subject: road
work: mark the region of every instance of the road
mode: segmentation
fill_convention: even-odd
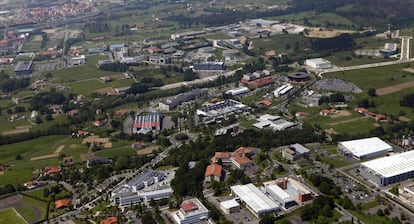
[[[172,89],[181,87],[186,86],[192,85],[205,83],[216,80],[217,79],[222,76],[227,77],[231,76],[237,71],[242,69],[243,68],[238,68],[238,69],[221,74],[214,75],[207,77],[190,81],[186,81],[175,83],[165,85],[160,87],[159,89],[164,90]]]

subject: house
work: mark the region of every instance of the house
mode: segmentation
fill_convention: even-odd
[[[244,157],[250,155],[252,153],[252,149],[247,147],[240,147],[233,152],[233,157]]]
[[[306,117],[309,115],[307,112],[296,112],[295,116],[299,118]]]
[[[116,111],[115,115],[119,117],[124,115],[130,112],[128,111],[130,110],[122,109],[117,111]]]
[[[79,110],[77,109],[73,109],[69,111],[66,113],[70,116],[73,116],[79,114]]]
[[[320,111],[320,115],[324,116],[328,116],[332,115],[336,113],[336,109],[323,109]]]
[[[386,116],[382,114],[376,114],[375,119],[378,121],[382,121],[387,120],[387,116]]]
[[[68,207],[70,203],[70,200],[68,199],[61,199],[57,201],[55,201],[55,208],[58,209]]]
[[[53,112],[54,113],[62,113],[62,109],[63,107],[64,106],[60,105],[54,104],[56,105],[52,105],[50,108]]]
[[[66,156],[62,158],[63,165],[68,166],[74,165],[73,164],[73,157],[69,156]]]
[[[207,166],[205,173],[205,181],[208,182],[215,181],[220,182],[222,175],[222,166],[218,164],[211,164]]]
[[[253,161],[247,157],[231,157],[231,160],[232,162],[237,168],[242,169],[243,169],[253,166]]]
[[[49,174],[47,175],[58,173],[61,171],[61,167],[59,166],[48,166],[44,168],[44,169],[45,174]]]
[[[101,220],[100,224],[115,224],[119,223],[117,221],[117,217],[109,217],[104,219],[102,220]]]
[[[306,157],[309,153],[309,149],[308,149],[300,144],[296,143],[296,144],[291,145],[283,149],[282,150],[282,157],[290,161],[294,161],[300,159],[298,158]]]
[[[160,53],[161,53],[165,50],[155,47],[150,47],[146,49],[147,52],[151,54]]]
[[[131,148],[136,149],[140,149],[146,146],[146,144],[142,141],[138,141],[140,142],[136,142],[131,144]]]
[[[24,185],[26,188],[30,190],[30,189],[34,189],[36,187],[37,183],[33,181],[29,181],[24,184]]]
[[[258,105],[268,107],[272,105],[272,101],[268,100],[269,99],[265,99],[260,101],[256,104]]]
[[[227,163],[231,162],[230,158],[231,156],[230,152],[215,152],[215,154],[213,158],[212,157],[212,161],[215,163],[218,163],[219,161],[220,159],[222,163]]]
[[[361,114],[366,114],[370,111],[369,110],[363,107],[359,107],[355,108],[355,111]]]

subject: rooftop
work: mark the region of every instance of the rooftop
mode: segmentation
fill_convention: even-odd
[[[221,177],[222,170],[222,166],[218,164],[210,164],[212,165],[208,165],[205,172],[205,176],[207,177],[213,175],[219,177]]]
[[[391,156],[375,159],[367,162],[361,163],[361,165],[371,170],[384,177],[390,177],[409,172],[414,171],[414,151],[409,151],[399,154],[395,154]]]
[[[268,197],[254,185],[250,183],[251,184],[241,185],[236,185],[231,187],[231,189],[236,195],[240,197],[240,199],[246,203],[254,212],[258,213],[270,211],[278,209],[280,207],[275,202]]]
[[[240,206],[240,204],[234,199],[229,200],[220,202],[221,207],[226,208],[224,209],[228,209]]]
[[[390,151],[392,150],[392,146],[391,146],[377,137],[370,137],[372,138],[367,138],[355,140],[346,141],[340,142],[345,148],[351,152],[354,156],[359,157],[365,156],[374,153],[387,150]]]
[[[70,200],[68,199],[61,199],[57,201],[55,201],[55,208],[58,209],[63,207],[67,207],[70,203]]]

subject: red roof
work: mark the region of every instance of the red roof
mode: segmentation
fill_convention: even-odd
[[[387,117],[384,115],[382,114],[378,114],[374,117],[378,120],[385,120]]]
[[[234,151],[233,156],[236,157],[242,157],[252,152],[252,149],[247,147],[240,147]]]
[[[253,81],[249,82],[249,86],[253,87],[254,88],[260,88],[270,84],[273,84],[274,82],[274,81],[272,77],[264,77],[266,78],[257,79]]]
[[[117,116],[121,116],[128,113],[129,111],[130,110],[122,109],[120,111],[119,109],[116,113]]]
[[[217,98],[213,98],[213,100],[212,98],[210,102],[212,103],[216,103],[221,101],[221,99]]]
[[[190,201],[186,201],[188,202],[183,202],[181,206],[182,209],[186,212],[187,212],[195,210],[199,209],[198,208],[197,206],[194,202]]]
[[[4,165],[0,165],[0,171],[4,171],[5,169]]]
[[[210,164],[212,165],[208,165],[205,172],[205,177],[212,176],[212,175],[214,176],[221,177],[222,170],[222,166],[218,164]]]
[[[270,106],[272,103],[270,100],[266,99],[259,101],[259,104],[262,104],[266,106]]]
[[[233,160],[240,165],[252,163],[252,161],[247,157],[232,157]]]
[[[215,152],[214,158],[217,159],[229,159],[230,157],[230,153],[228,152]]]
[[[73,158],[70,156],[65,156],[64,158],[63,156],[63,161],[66,162],[72,162]]]
[[[109,217],[105,219],[104,219],[99,223],[101,224],[116,224],[117,222],[117,217]]]
[[[57,173],[61,171],[61,167],[59,166],[47,166],[49,167],[45,167],[44,169],[47,174],[52,174]]]
[[[68,199],[61,199],[57,201],[55,201],[55,208],[58,209],[63,207],[67,207],[70,203],[70,200]]]

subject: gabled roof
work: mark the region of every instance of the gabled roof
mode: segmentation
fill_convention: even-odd
[[[210,164],[212,165],[208,165],[205,172],[205,177],[212,176],[212,175],[214,176],[221,177],[222,170],[222,166],[218,164]]]
[[[238,164],[240,165],[247,164],[253,163],[252,162],[252,160],[247,157],[232,157],[232,160]]]
[[[264,104],[262,105],[268,106],[272,105],[272,102],[270,100],[266,99],[259,101],[259,104]]]
[[[58,209],[63,207],[67,207],[70,203],[70,200],[68,199],[61,199],[57,201],[55,201],[55,208]]]
[[[234,151],[233,156],[234,157],[242,157],[252,152],[252,149],[247,147],[240,147]]]
[[[109,217],[105,219],[104,219],[99,223],[101,224],[116,224],[117,222],[117,217]]]
[[[215,152],[214,158],[217,159],[229,159],[231,155],[230,156],[230,152]]]
[[[61,167],[59,166],[47,166],[49,167],[45,167],[44,169],[47,174],[52,174],[57,173],[61,171]]]

